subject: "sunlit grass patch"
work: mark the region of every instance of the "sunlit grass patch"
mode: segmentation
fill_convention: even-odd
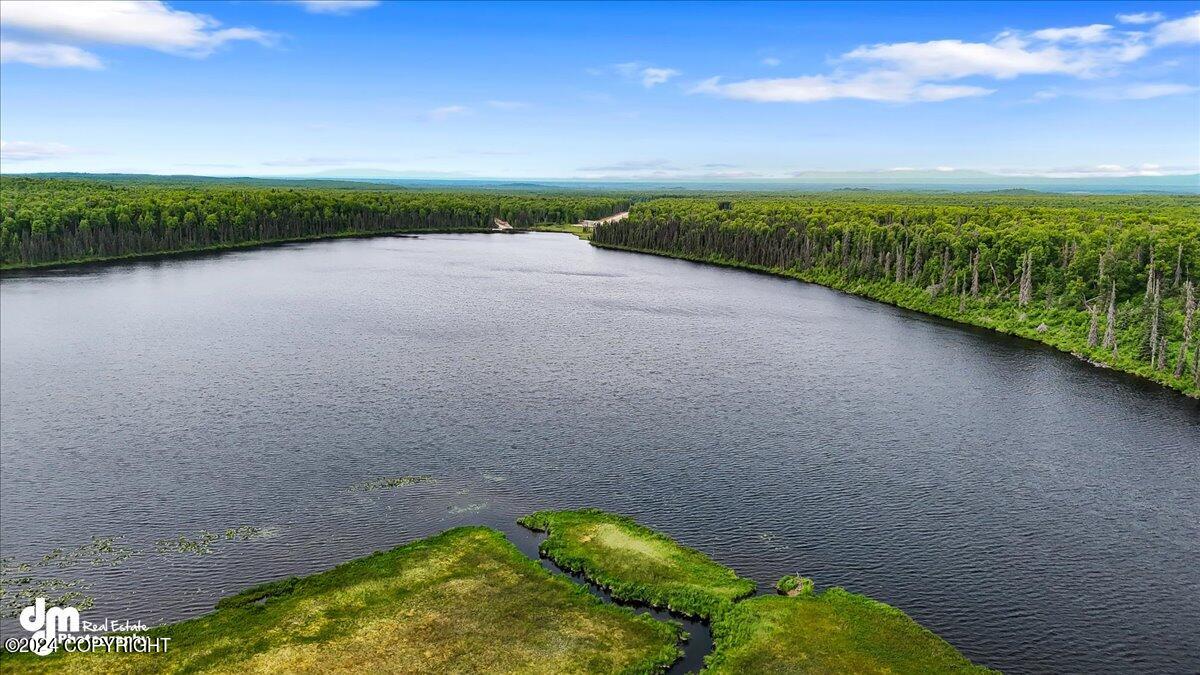
[[[163,655],[57,654],[47,657],[6,654],[0,657],[0,672],[367,672],[524,672],[535,673],[646,672],[664,667],[677,658],[679,628],[601,601],[576,584],[553,575],[522,554],[498,532],[482,527],[464,527],[353,561],[309,577],[271,582],[222,600],[215,612],[196,619],[150,630],[150,637],[171,637],[169,651]]]
[[[542,553],[566,569],[582,573],[592,581],[608,589],[615,598],[643,602],[693,616],[711,617],[727,608],[734,601],[755,592],[755,582],[738,577],[732,570],[715,562],[701,552],[680,545],[666,536],[644,527],[629,518],[590,509],[571,511],[543,511],[521,518],[520,523],[530,529],[547,532],[548,536],[541,546]]]
[[[791,596],[759,596],[739,602],[713,622],[714,652],[708,659],[706,673],[914,673],[992,672],[974,665],[943,640],[894,607],[838,588],[814,594],[810,580],[786,576],[777,586]]]

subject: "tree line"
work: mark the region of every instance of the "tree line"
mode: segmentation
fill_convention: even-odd
[[[1038,339],[1088,359],[1149,377],[1192,394],[1200,392],[1200,314],[1196,311],[1200,265],[1200,199],[1193,197],[996,196],[833,195],[806,197],[663,198],[636,204],[627,220],[598,226],[593,239],[596,244],[767,269],[953,319]]]
[[[491,229],[495,217],[519,227],[603,217],[629,208],[628,196],[544,195],[509,195],[479,192],[434,192],[430,191],[260,187],[244,185],[184,185],[9,177],[0,178],[0,262],[13,267],[232,246],[250,243],[358,233],[405,231],[478,231]]]

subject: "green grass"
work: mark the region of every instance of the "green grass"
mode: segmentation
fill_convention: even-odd
[[[416,673],[473,672],[572,673],[655,672],[679,658],[679,628],[601,601],[580,586],[548,572],[520,552],[500,533],[483,527],[464,527],[350,562],[311,577],[287,579],[259,586],[221,601],[214,612],[196,619],[150,630],[151,636],[173,638],[166,654],[131,655],[58,653],[44,658],[21,653],[0,655],[0,672],[134,673],[139,672],[393,672]]]
[[[705,672],[715,675],[727,673],[905,673],[922,674],[945,673],[988,673],[993,671],[972,664],[949,644],[918,624],[898,609],[840,588],[833,588],[818,594],[807,589],[793,596],[760,596],[737,603],[713,622],[714,652],[708,659]],[[796,588],[806,588],[798,580]]]
[[[753,593],[756,587],[754,582],[737,576],[732,570],[715,562],[701,552],[682,546],[664,535],[644,527],[629,518],[592,509],[570,511],[543,511],[526,516],[519,521],[524,527],[549,533],[540,549],[543,554],[565,569],[584,574],[588,579],[605,588],[617,599],[643,602],[687,615],[710,618],[726,610],[737,600]]]

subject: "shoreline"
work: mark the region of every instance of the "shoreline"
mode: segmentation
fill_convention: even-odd
[[[0,264],[0,277],[16,272],[45,271],[85,266],[125,262],[187,257],[247,249],[266,248],[292,243],[345,239],[370,238],[380,236],[469,233],[474,234],[500,233],[502,231],[489,228],[439,228],[419,229],[403,228],[374,231],[354,231],[264,240],[250,240],[243,242],[220,244],[196,248],[180,249],[109,256],[101,256],[27,264]]]
[[[735,269],[808,283],[846,294],[903,309],[950,322],[960,327],[967,326],[1026,340],[1071,356],[1094,367],[1111,371],[1135,378],[1140,382],[1154,384],[1183,395],[1188,398],[1200,401],[1200,389],[1182,388],[1169,381],[1164,381],[1146,373],[1126,368],[1120,365],[1096,360],[1067,346],[1040,339],[1036,333],[1032,335],[940,313],[916,306],[909,305],[873,294],[862,284],[833,285],[785,270],[720,259],[691,256],[664,251],[600,243],[591,238],[590,245],[604,249],[652,255],[695,263]]]

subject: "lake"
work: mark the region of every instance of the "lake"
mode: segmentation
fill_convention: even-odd
[[[1014,672],[1197,672],[1200,659],[1200,410],[1196,401],[1023,340],[969,328],[795,281],[651,256],[598,249],[565,234],[433,235],[328,241],[5,277],[0,286],[0,550],[20,562],[111,535],[135,554],[113,566],[45,565],[62,579],[85,580],[97,606],[85,614],[155,623],[203,614],[221,596],[273,578],[317,572],[336,563],[462,524],[485,524],[516,532],[515,518],[537,509],[590,506],[630,514],[768,586],[793,571],[896,605],[983,665]],[[217,537],[209,555],[194,555],[162,543],[245,526],[262,529],[249,539]],[[408,475],[430,475],[435,481],[368,490],[365,482]]]

